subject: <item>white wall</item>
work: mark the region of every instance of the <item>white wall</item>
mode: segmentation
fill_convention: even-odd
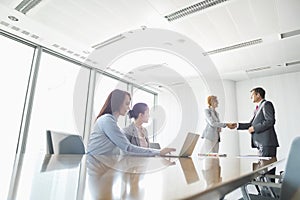
[[[219,111],[220,116],[220,120],[224,122],[236,122],[237,120],[236,97],[236,90],[235,85],[236,85],[234,81],[225,81],[224,79],[223,84],[224,92],[225,96],[224,99],[223,104],[219,104],[219,108],[216,109],[219,110],[224,110],[224,113],[220,112]],[[239,136],[236,129],[232,130],[227,128],[223,128],[221,133],[220,135],[221,139],[219,151],[221,153],[225,153],[230,157],[237,155],[239,155]],[[236,162],[235,165],[235,170],[227,169],[221,169],[225,171],[231,172],[231,174],[223,174],[221,175],[223,178],[237,176],[239,175],[241,169],[239,164],[237,160],[230,160],[231,164],[234,164],[231,162]],[[220,159],[220,162],[226,162],[228,161]],[[225,167],[230,165],[222,165],[223,168],[227,168]],[[220,108],[224,107],[224,109]]]
[[[226,122],[249,122],[253,115],[253,111],[255,106],[252,102],[250,96],[250,90],[258,86],[263,87],[266,91],[266,99],[274,102],[276,122],[275,126],[280,146],[278,149],[278,159],[285,158],[288,153],[293,138],[300,135],[300,131],[297,125],[297,119],[300,108],[297,103],[300,102],[299,84],[300,80],[300,72],[298,73],[293,73],[259,78],[237,82],[229,81],[223,81],[224,96],[217,94],[213,94],[219,97],[220,103],[217,111],[219,112],[221,121]],[[230,156],[239,155],[254,154],[258,153],[256,149],[251,148],[251,141],[250,134],[246,131],[231,130],[225,127],[221,133],[220,153],[226,153]],[[196,99],[198,105],[191,105],[183,98],[181,104],[189,104],[188,107],[193,107],[194,112],[198,112],[198,124],[195,132],[201,134],[205,126],[205,122],[203,110],[206,106],[206,97],[212,93],[203,83],[198,82],[196,83],[191,83]],[[161,95],[158,103],[165,109],[165,115],[171,114],[175,119],[171,120],[167,117],[169,123],[164,128],[167,132],[168,137],[163,139],[165,145],[169,145],[167,141],[173,140],[178,132],[178,124],[173,124],[174,120],[176,121],[178,109],[182,109],[176,101],[171,101],[171,93],[165,96]],[[202,140],[200,139],[195,151],[197,152],[201,149]],[[182,118],[177,123],[183,123]],[[184,128],[190,125],[185,123]],[[243,166],[241,166],[240,170],[243,170]],[[191,124],[193,128],[195,124]],[[173,138],[169,136],[173,134]],[[184,122],[189,124],[189,121]],[[189,116],[183,116],[188,118]]]
[[[207,95],[207,90],[205,84],[202,80],[198,80],[192,83],[190,82],[186,82],[182,84],[173,86],[168,88],[166,87],[161,88],[161,92],[159,92],[157,105],[161,108],[159,115],[156,115],[156,119],[157,123],[160,128],[158,131],[157,140],[162,146],[171,146],[178,149],[182,146],[187,132],[193,132],[198,134],[202,134],[202,129],[203,119],[202,115],[205,104],[203,104],[206,93]],[[196,149],[200,149],[197,146]],[[194,152],[198,152],[197,150]]]
[[[294,73],[265,77],[236,82],[236,90],[238,118],[239,122],[249,122],[253,114],[254,105],[250,98],[250,90],[255,87],[260,86],[266,90],[266,99],[272,101],[274,105],[276,121],[275,128],[278,138],[280,147],[278,148],[277,159],[285,158],[288,154],[291,142],[296,136],[300,136],[299,122],[299,118],[300,109],[299,105],[300,99],[299,87],[300,77],[300,72]],[[247,131],[239,131],[240,141],[239,140],[240,152],[242,154],[249,154],[257,151],[251,148],[250,135]]]
[[[233,81],[223,81],[224,91],[225,95],[224,104],[225,105],[219,105],[220,109],[223,106],[225,107],[224,112],[225,113],[219,113],[220,115],[220,119],[224,122],[236,122],[237,120],[236,96],[235,86],[235,82]],[[239,135],[237,134],[237,130],[232,130],[228,128],[223,128],[221,134],[220,153],[226,153],[229,155],[239,155]]]
[[[156,140],[163,146],[173,146],[178,148],[182,145],[185,135],[180,134],[190,131],[197,133],[201,135],[206,125],[204,113],[204,110],[207,106],[206,99],[208,95],[217,95],[220,103],[217,111],[219,112],[221,121],[226,122],[236,122],[237,120],[236,98],[235,87],[235,82],[231,81],[223,81],[223,88],[218,88],[225,91],[213,93],[207,85],[199,79],[194,81],[189,81],[189,83],[193,94],[189,94],[191,91],[188,92],[187,85],[181,85],[175,86],[168,91],[162,88],[163,91],[159,94],[158,104],[163,110],[157,118],[157,122],[161,123],[159,133]],[[236,130],[231,130],[227,128],[224,128],[221,133],[220,153],[226,153],[229,155],[239,155],[239,135]],[[200,138],[194,154],[199,152],[203,141]],[[183,111],[186,114],[182,115]],[[161,119],[160,116],[164,116]]]

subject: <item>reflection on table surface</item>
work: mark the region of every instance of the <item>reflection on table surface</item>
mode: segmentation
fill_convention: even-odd
[[[222,180],[221,175],[221,171],[220,162],[219,158],[205,158],[207,159],[203,160],[203,170],[202,168],[203,178],[205,179],[207,187],[208,188],[217,184],[221,182]]]
[[[179,199],[192,197],[205,198],[210,197],[212,189],[219,190],[222,186],[223,193],[231,187],[238,187],[242,183],[240,179],[245,182],[258,175],[264,170],[270,169],[279,163],[276,159],[264,160],[251,159],[251,158],[244,159],[233,157],[220,158],[216,157],[210,157],[204,158],[200,157],[184,158],[148,157],[121,156],[63,155],[49,155],[35,156],[25,155],[22,168],[18,181],[15,184],[15,198],[18,199]],[[223,194],[222,193],[212,194],[220,198]]]

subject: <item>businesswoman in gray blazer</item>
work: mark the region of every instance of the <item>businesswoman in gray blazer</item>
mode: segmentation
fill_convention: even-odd
[[[207,124],[203,132],[202,136],[201,136],[204,140],[202,148],[201,153],[218,153],[219,149],[220,136],[221,128],[229,127],[230,128],[234,128],[235,124],[228,123],[224,123],[220,122],[219,115],[216,110],[218,106],[218,101],[217,97],[212,95],[213,96],[208,96],[207,100],[208,106],[209,107],[204,110],[205,114],[205,119]]]
[[[146,103],[136,103],[131,110],[128,111],[129,118],[134,118],[134,122],[133,122],[127,127],[123,129],[126,136],[131,143],[138,146],[149,148],[149,144],[148,133],[146,128],[142,126],[144,124],[142,123],[147,123],[149,119],[149,109]]]

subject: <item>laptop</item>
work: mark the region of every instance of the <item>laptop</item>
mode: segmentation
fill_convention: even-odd
[[[186,137],[182,147],[179,154],[176,154],[176,152],[171,152],[170,154],[162,155],[165,157],[187,157],[191,156],[193,152],[199,138],[199,135],[194,133],[189,132]]]

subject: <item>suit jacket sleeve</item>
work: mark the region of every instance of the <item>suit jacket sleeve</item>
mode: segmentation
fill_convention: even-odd
[[[251,125],[251,123],[239,123],[238,126],[237,130],[247,130]]]
[[[212,115],[211,111],[209,109],[205,109],[204,113],[205,111],[205,114],[206,120],[209,125],[213,127],[225,128],[226,127],[226,123],[223,123],[219,122],[215,119],[214,118]]]

